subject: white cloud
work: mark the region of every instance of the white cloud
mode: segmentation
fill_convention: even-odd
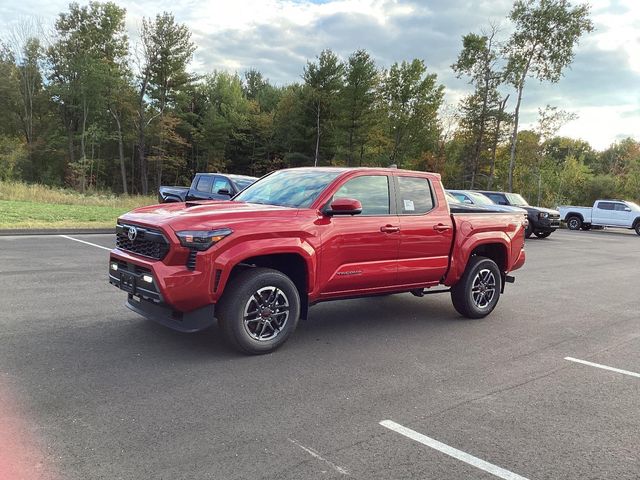
[[[199,47],[192,66],[201,73],[221,69],[241,72],[250,67],[256,67],[277,84],[299,81],[305,62],[329,47],[344,57],[358,48],[366,48],[382,67],[387,67],[391,62],[418,57],[423,58],[431,71],[435,71],[447,88],[447,102],[458,100],[469,88],[465,81],[456,79],[449,68],[460,49],[462,35],[485,28],[491,21],[504,23],[513,0],[330,0],[326,1],[294,0],[192,0],[176,2],[165,0],[115,0],[128,11],[127,28],[134,36],[143,16],[153,16],[164,11],[172,11],[178,21],[188,24]],[[573,67],[559,84],[540,84],[534,80],[528,83],[523,105],[523,127],[534,122],[537,109],[549,103],[578,114],[579,118],[564,127],[560,133],[583,138],[602,150],[621,135],[640,136],[640,0],[592,0],[592,16],[597,30],[581,40]],[[58,13],[67,9],[68,0],[25,0],[0,5],[0,31],[21,15],[36,13],[51,24]]]

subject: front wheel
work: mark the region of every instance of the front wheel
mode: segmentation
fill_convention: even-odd
[[[226,338],[231,345],[242,352],[250,354],[264,354],[273,351],[284,343],[296,328],[300,314],[300,297],[295,284],[284,274],[276,270],[264,268],[251,268],[238,274],[226,288],[220,301],[217,315],[220,326]]]
[[[497,304],[500,296],[502,279],[500,270],[495,262],[487,257],[475,256],[470,259],[462,277],[451,289],[451,296],[454,307],[461,315],[473,319],[482,318],[490,314]]]
[[[636,233],[639,235],[640,235],[640,221],[636,223],[635,228],[634,228]]]
[[[539,231],[535,232],[536,237],[541,239],[546,238],[551,235],[552,232],[548,231]]]

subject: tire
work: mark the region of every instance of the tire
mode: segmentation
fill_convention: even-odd
[[[470,258],[464,273],[460,280],[451,289],[451,297],[455,310],[466,318],[476,319],[485,317],[491,313],[497,304],[499,299],[502,285],[501,271],[493,260],[480,256],[475,256]],[[486,298],[490,291],[492,296]]]
[[[537,238],[542,239],[546,238],[550,236],[552,232],[548,231],[536,231],[538,232],[534,232]]]
[[[634,228],[635,232],[639,235],[640,235],[640,221],[638,222],[637,222]]]
[[[300,315],[300,297],[296,287],[289,277],[276,270],[265,268],[250,268],[238,274],[226,288],[220,301],[217,316],[219,324],[228,342],[235,348],[243,353],[257,355],[271,352],[281,346],[296,329]]]
[[[583,223],[580,217],[573,215],[575,216],[570,216],[566,221],[568,229],[573,230],[578,230],[582,227],[582,223]]]

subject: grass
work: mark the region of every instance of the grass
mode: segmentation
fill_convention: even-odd
[[[19,182],[0,182],[0,229],[72,228],[109,228],[114,226],[118,216],[137,207],[158,203],[156,198],[151,196],[119,196],[103,192],[90,192],[83,194],[69,190],[53,188],[48,186],[27,184]]]

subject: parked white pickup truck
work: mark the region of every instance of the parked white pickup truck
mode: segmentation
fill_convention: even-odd
[[[639,236],[640,234],[640,206],[634,202],[618,200],[597,200],[592,207],[568,206],[562,206],[558,207],[562,220],[565,221],[570,230],[588,230],[593,226],[617,227],[621,228],[634,229]]]

